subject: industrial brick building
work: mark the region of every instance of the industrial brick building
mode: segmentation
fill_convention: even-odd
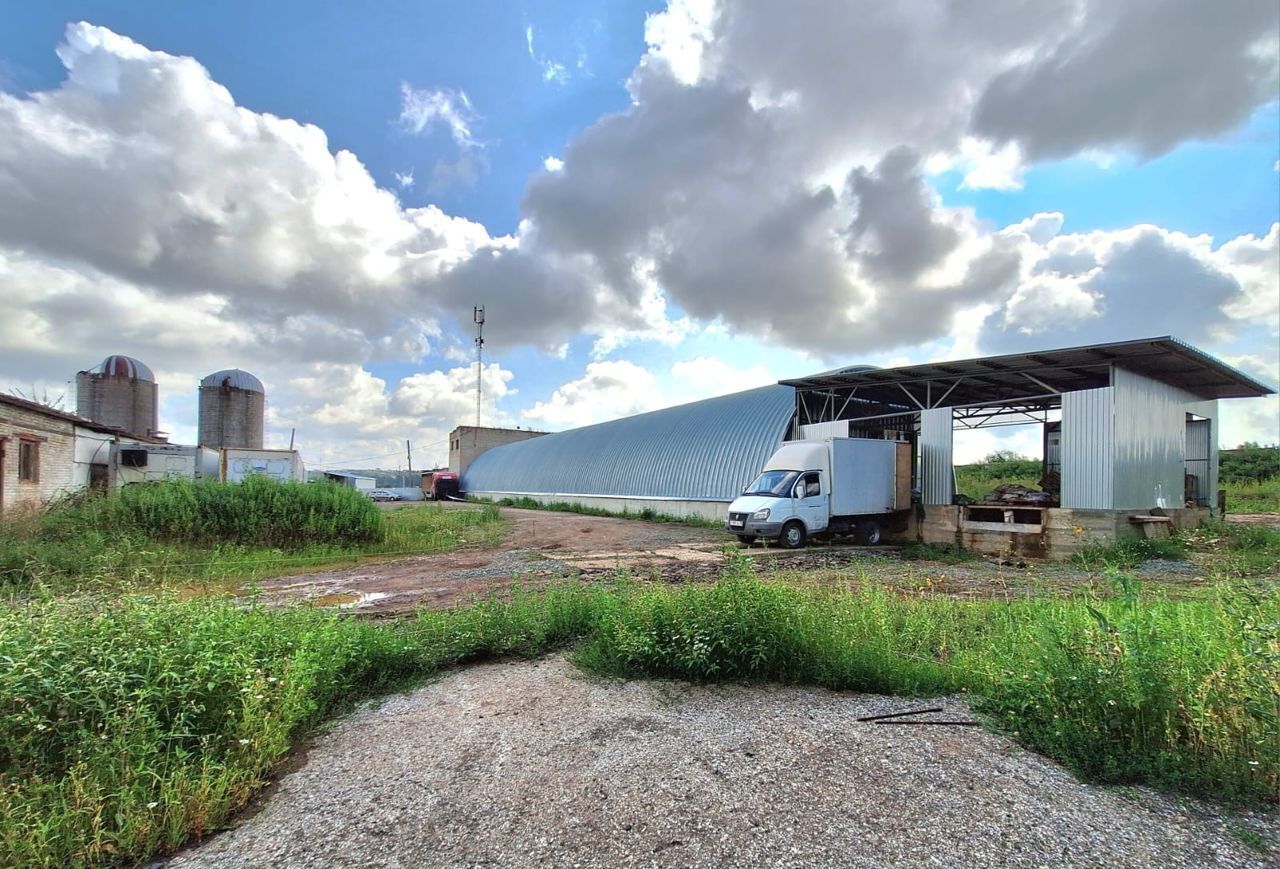
[[[459,426],[452,431],[449,438],[449,471],[461,475],[468,469],[476,457],[492,448],[540,437],[547,433],[523,429],[510,429],[472,426]]]
[[[90,487],[107,488],[112,482],[112,449],[118,434],[113,428],[27,400],[0,394],[0,512],[17,509],[37,509],[64,495]]]

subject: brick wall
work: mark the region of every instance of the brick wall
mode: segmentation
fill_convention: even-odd
[[[0,403],[0,449],[4,450],[0,463],[0,511],[37,507],[73,488],[74,459],[75,455],[73,425],[69,421],[5,403]],[[38,451],[38,481],[20,481],[20,444],[25,440],[36,442]]]
[[[467,426],[460,426],[453,431],[450,436],[449,471],[462,475],[476,457],[491,448],[544,435],[546,432],[524,430]]]

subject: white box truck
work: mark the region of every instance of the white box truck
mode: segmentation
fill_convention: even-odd
[[[760,538],[775,539],[788,548],[802,548],[810,536],[817,534],[840,535],[852,534],[857,542],[870,545],[879,544],[882,532],[890,525],[905,519],[911,504],[911,444],[903,442],[862,438],[828,438],[823,440],[786,442],[768,459],[761,473],[729,507],[725,528],[747,544]]]

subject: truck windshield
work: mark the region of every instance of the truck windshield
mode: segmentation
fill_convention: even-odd
[[[764,471],[752,484],[747,487],[743,494],[779,497],[788,497],[800,472],[783,470]]]

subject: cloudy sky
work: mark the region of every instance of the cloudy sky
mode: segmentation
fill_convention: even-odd
[[[204,373],[231,366],[252,370],[268,386],[268,441],[281,444],[294,426],[308,466],[395,465],[408,438],[420,463],[444,460],[448,429],[475,420],[472,306],[487,307],[484,423],[562,429],[851,363],[892,364],[1175,334],[1273,383],[1280,379],[1280,10],[1274,0],[1021,0],[999,4],[973,0],[566,3],[12,3],[0,18],[0,388],[61,395],[76,372],[115,352],[138,356],[158,372],[164,426],[181,442],[194,437],[196,384]],[[1276,399],[1226,403],[1222,441],[1280,440]],[[1002,445],[1034,451],[1032,432],[966,439],[962,458]]]

